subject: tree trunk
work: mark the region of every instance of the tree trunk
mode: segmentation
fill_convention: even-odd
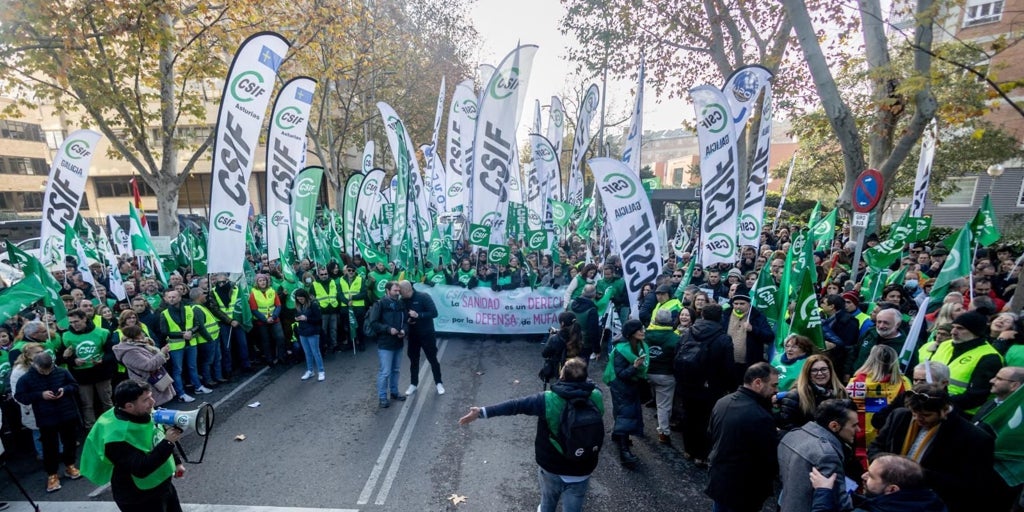
[[[157,197],[159,230],[159,234],[162,236],[176,237],[179,232],[179,226],[177,217],[177,213],[179,198],[179,191],[180,185],[174,181],[161,179],[157,181],[154,191]]]
[[[161,161],[157,181],[161,187],[166,187],[165,191],[157,191],[160,236],[176,237],[179,231],[177,212],[179,193],[179,187],[183,185],[188,172],[179,177],[177,171],[178,152],[174,142],[174,132],[177,119],[177,111],[175,103],[174,34],[173,19],[169,13],[159,15],[160,24],[164,29],[165,37],[161,39],[159,61],[161,72],[160,97],[161,107],[161,131],[160,135]]]

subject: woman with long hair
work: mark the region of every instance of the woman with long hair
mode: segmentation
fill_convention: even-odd
[[[122,337],[120,342],[113,346],[113,351],[116,359],[126,368],[128,378],[139,383],[144,383],[150,386],[156,406],[168,403],[175,395],[175,390],[164,368],[169,359],[170,346],[165,344],[163,348],[157,348],[152,339],[145,335],[139,325],[131,325],[121,329]]]
[[[812,419],[817,406],[826,400],[848,398],[846,389],[840,380],[831,360],[825,354],[815,354],[809,356],[800,370],[795,382],[789,390],[778,393],[777,398],[778,411],[775,415],[777,427],[781,430],[787,431],[801,426]]]
[[[1017,330],[1018,318],[1017,314],[1010,312],[1004,312],[996,315],[990,322],[990,331],[989,338],[992,344],[1001,354],[1005,356],[1007,351],[1016,341],[1020,336],[1021,333]]]
[[[562,367],[566,361],[581,354],[583,347],[582,331],[574,313],[567,311],[558,315],[559,328],[550,335],[542,350],[542,356],[545,360],[541,376],[545,384],[557,377]]]
[[[693,308],[699,319],[699,317],[704,306],[713,303],[709,296],[706,292],[702,291],[695,292],[693,303]]]
[[[677,320],[676,333],[677,335],[681,335],[683,330],[692,326],[699,317],[693,308],[687,306],[680,309]]]
[[[12,365],[10,376],[10,390],[16,390],[18,381],[28,372],[32,365],[32,360],[38,353],[42,352],[46,349],[42,344],[34,342],[30,342],[22,345],[20,353]],[[40,432],[36,422],[34,412],[31,405],[22,404],[16,401],[20,408],[20,416],[22,425],[26,428],[31,429],[37,460],[41,460],[43,451]]]
[[[948,302],[942,304],[930,328],[929,336],[926,342],[920,348],[918,354],[920,361],[930,360],[942,342],[949,340],[950,336],[942,337],[937,336],[941,326],[947,326],[952,324],[955,317],[965,311],[962,302]]]
[[[649,348],[645,341],[646,333],[640,320],[630,319],[623,325],[621,338],[617,339],[604,372],[603,381],[608,385],[612,395],[614,424],[612,437],[620,451],[620,461],[623,466],[632,469],[640,460],[632,453],[630,435],[640,436],[644,434],[642,409],[640,401],[643,386],[647,385],[648,356]]]
[[[294,292],[295,306],[295,319],[297,323],[296,331],[305,357],[306,367],[306,372],[302,375],[301,380],[308,380],[313,376],[314,366],[317,373],[317,381],[325,381],[325,373],[323,360],[320,350],[320,332],[322,316],[318,304],[310,298],[309,293],[303,289],[299,289]]]
[[[865,471],[868,463],[866,448],[877,437],[877,432],[871,423],[871,419],[874,413],[884,408],[900,394],[911,388],[911,382],[901,374],[899,358],[895,349],[885,345],[875,345],[871,350],[865,363],[856,370],[847,387],[847,392],[857,406],[860,429],[856,437],[854,447],[855,455]]]

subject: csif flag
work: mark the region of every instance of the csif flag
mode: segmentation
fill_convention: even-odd
[[[285,83],[275,100],[268,130],[266,153],[267,170],[266,205],[268,223],[265,233],[268,254],[277,255],[286,247],[289,234],[290,214],[293,199],[291,193],[296,174],[305,167],[306,155],[306,133],[316,85],[316,81],[308,77],[296,77]]]
[[[464,172],[471,158],[474,133],[477,116],[477,97],[473,89],[472,82],[468,81],[459,84],[455,87],[448,116],[445,161],[445,202],[449,212],[463,211],[467,201],[466,192],[467,188],[466,181],[468,175]]]
[[[730,108],[722,91],[710,85],[701,85],[689,91],[696,111],[700,157],[702,209],[700,261],[706,266],[722,263],[734,263],[737,252],[736,246],[740,200],[739,191],[739,174],[735,142],[735,133]]]
[[[291,44],[281,36],[272,32],[260,32],[246,39],[236,53],[224,85],[217,122],[213,152],[210,226],[207,253],[216,256],[209,261],[209,273],[225,272],[234,273],[243,271],[247,217],[250,204],[248,183],[253,168],[262,125],[277,77],[278,70]]]
[[[344,190],[345,192],[342,204],[343,220],[343,225],[338,238],[340,242],[340,249],[343,251],[348,251],[353,254],[355,253],[355,247],[354,243],[358,209],[363,183],[368,175],[364,173],[357,173],[353,172],[348,178],[345,184]],[[338,225],[334,227],[338,231]]]
[[[583,159],[592,139],[592,133],[590,129],[590,125],[600,106],[600,91],[596,84],[592,84],[586,92],[581,102],[573,142],[570,164],[568,191],[566,201],[577,207],[582,205],[584,197],[584,179],[582,169]]]
[[[643,117],[644,84],[645,72],[645,59],[642,55],[638,71],[638,79],[634,107],[629,129],[626,135],[625,147],[622,156],[622,161],[627,164],[634,173],[638,175],[640,170]]]
[[[970,224],[972,234],[976,243],[982,247],[986,247],[991,245],[1000,239],[1001,235],[998,228],[995,213],[991,203],[990,195],[985,195],[982,205],[977,212]]]
[[[743,201],[739,232],[739,246],[751,246],[756,248],[760,246],[760,237],[764,221],[764,211],[768,178],[768,169],[770,158],[770,143],[772,134],[773,112],[773,101],[771,84],[767,81],[771,78],[770,73],[763,83],[763,92],[762,110],[758,128],[756,149],[747,182]],[[736,106],[732,106],[734,121],[738,136],[743,126],[735,120],[737,115]],[[738,84],[733,84],[731,91],[734,97],[737,93]],[[728,84],[725,92],[727,96],[731,93]],[[737,77],[740,73],[734,73],[733,77]]]
[[[810,270],[803,273],[791,324],[788,334],[796,334],[804,336],[810,339],[818,349],[824,350],[825,346],[818,300],[814,287],[813,266]]]
[[[971,269],[971,261],[972,231],[965,225],[959,232],[953,245],[949,248],[949,252],[939,273],[936,278],[929,296],[933,303],[941,303],[948,291],[950,283],[954,280],[970,275]]]
[[[101,135],[91,130],[77,130],[67,137],[55,156],[49,173],[43,198],[42,220],[40,228],[40,260],[45,267],[52,270],[64,269],[65,226],[71,224],[79,213],[79,208],[82,200],[92,158],[96,151]]]
[[[290,212],[292,237],[296,253],[300,258],[311,256],[313,248],[312,231],[315,219],[316,210],[323,173],[323,168],[318,166],[310,166],[300,171],[294,180],[291,195],[293,199]]]

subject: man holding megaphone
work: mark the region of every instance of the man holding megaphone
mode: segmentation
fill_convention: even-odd
[[[114,407],[100,416],[87,437],[82,453],[81,462],[81,473],[98,486],[110,482],[114,501],[122,512],[151,512],[156,511],[181,512],[181,506],[171,478],[184,476],[184,468],[174,451],[175,444],[184,432],[176,427],[165,428],[154,423],[152,415],[155,403],[148,385],[129,380],[119,384],[113,394]]]

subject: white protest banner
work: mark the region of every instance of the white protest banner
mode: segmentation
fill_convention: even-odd
[[[293,199],[290,213],[293,239],[295,251],[298,258],[312,257],[311,248],[312,242],[311,238],[313,225],[323,173],[323,168],[318,166],[310,166],[299,172],[294,180],[291,195]]]
[[[364,147],[361,171],[364,175],[374,168],[374,160],[375,144],[373,140],[368,140]]]
[[[741,134],[753,112],[755,104],[762,88],[766,86],[773,75],[771,71],[760,65],[744,65],[737,69],[730,75],[722,89],[729,106],[732,116],[731,120],[737,137]]]
[[[739,183],[735,144],[735,133],[729,106],[722,91],[710,85],[702,85],[689,91],[695,107],[700,154],[702,211],[700,236],[701,240],[700,262],[706,267],[718,263],[731,263],[735,262],[739,207]]]
[[[582,172],[583,159],[592,139],[592,133],[590,129],[590,124],[600,105],[600,92],[596,84],[592,84],[585,94],[581,103],[573,143],[570,165],[567,202],[578,208],[582,205],[584,194],[584,180]]]
[[[250,203],[248,185],[263,122],[277,77],[277,72],[291,44],[277,33],[261,31],[245,40],[235,55],[222,94],[213,151],[211,210],[207,254],[211,255],[208,266],[209,273],[227,272],[242,273],[246,244],[246,226]]]
[[[385,173],[382,169],[373,169],[364,177],[359,193],[355,218],[354,241],[364,242],[372,237],[370,227],[379,210],[378,198],[382,196],[380,192]]]
[[[445,285],[428,286],[416,284],[414,288],[431,296],[438,312],[433,324],[438,332],[477,334],[484,331],[506,334],[546,334],[549,328],[558,325],[557,317],[564,309],[564,295],[562,291],[544,287],[533,289],[526,287],[508,291],[496,292],[488,288],[467,288]]]
[[[936,120],[933,119],[925,131],[921,141],[921,153],[915,179],[915,183],[912,203],[910,207],[910,217],[923,217],[926,198],[929,185],[936,145],[938,138],[938,132]]]
[[[345,184],[345,193],[342,208],[343,224],[344,230],[341,234],[342,246],[342,250],[348,252],[348,254],[355,254],[355,241],[358,240],[355,236],[358,208],[358,204],[363,183],[367,174],[353,172],[348,178]]]
[[[770,145],[773,116],[772,91],[770,83],[766,83],[764,87],[763,106],[759,127],[756,151],[747,182],[740,221],[739,238],[739,245],[760,248],[760,237],[764,221],[764,212],[770,153]]]
[[[552,96],[549,111],[549,118],[546,132],[546,136],[556,156],[556,161],[560,161],[559,157],[561,153],[563,143],[565,123],[565,109],[562,102],[558,96]],[[564,197],[562,194],[562,184],[560,178],[557,184],[558,196],[553,198],[560,201],[564,201]]]
[[[632,318],[638,318],[638,298],[643,285],[655,281],[660,272],[663,259],[658,240],[656,224],[650,202],[638,176],[623,162],[610,158],[596,158],[588,161],[595,180],[595,188],[599,191],[616,248],[615,254],[621,255],[623,274],[629,299]]]
[[[622,157],[622,161],[626,163],[635,174],[639,175],[640,168],[642,135],[643,115],[644,82],[645,74],[645,61],[642,57],[638,73],[638,81],[636,93],[634,109]]]
[[[465,171],[471,159],[473,140],[477,115],[477,97],[472,88],[472,83],[468,81],[457,85],[454,92],[448,117],[447,141],[447,149],[445,155],[446,167],[446,198],[447,210],[451,212],[462,212],[468,199],[466,195],[466,180],[468,176]]]
[[[83,129],[75,131],[67,137],[55,156],[49,173],[43,198],[42,220],[40,230],[40,261],[49,270],[65,270],[65,226],[73,223],[79,211],[92,159],[101,136],[98,132]]]
[[[530,134],[529,138],[533,165],[536,169],[535,173],[540,185],[539,209],[541,216],[541,223],[545,229],[553,229],[553,218],[549,199],[560,201],[561,194],[559,164],[553,145],[546,137],[538,134]],[[531,213],[534,207],[531,203]],[[531,223],[531,229],[536,229]]]
[[[316,81],[307,77],[297,77],[290,80],[283,86],[276,99],[272,111],[268,132],[266,161],[267,171],[266,201],[268,254],[276,256],[286,248],[289,234],[290,214],[292,202],[291,191],[296,173],[305,166],[306,154],[306,133],[316,85]]]
[[[472,174],[472,200],[469,205],[472,223],[492,226],[491,240],[499,243],[504,240],[507,206],[509,199],[508,185],[513,171],[518,170],[518,166],[512,161],[516,156],[516,132],[519,120],[518,115],[525,100],[527,86],[534,56],[538,48],[536,45],[521,45],[506,56],[490,78],[480,101],[475,135]]]

